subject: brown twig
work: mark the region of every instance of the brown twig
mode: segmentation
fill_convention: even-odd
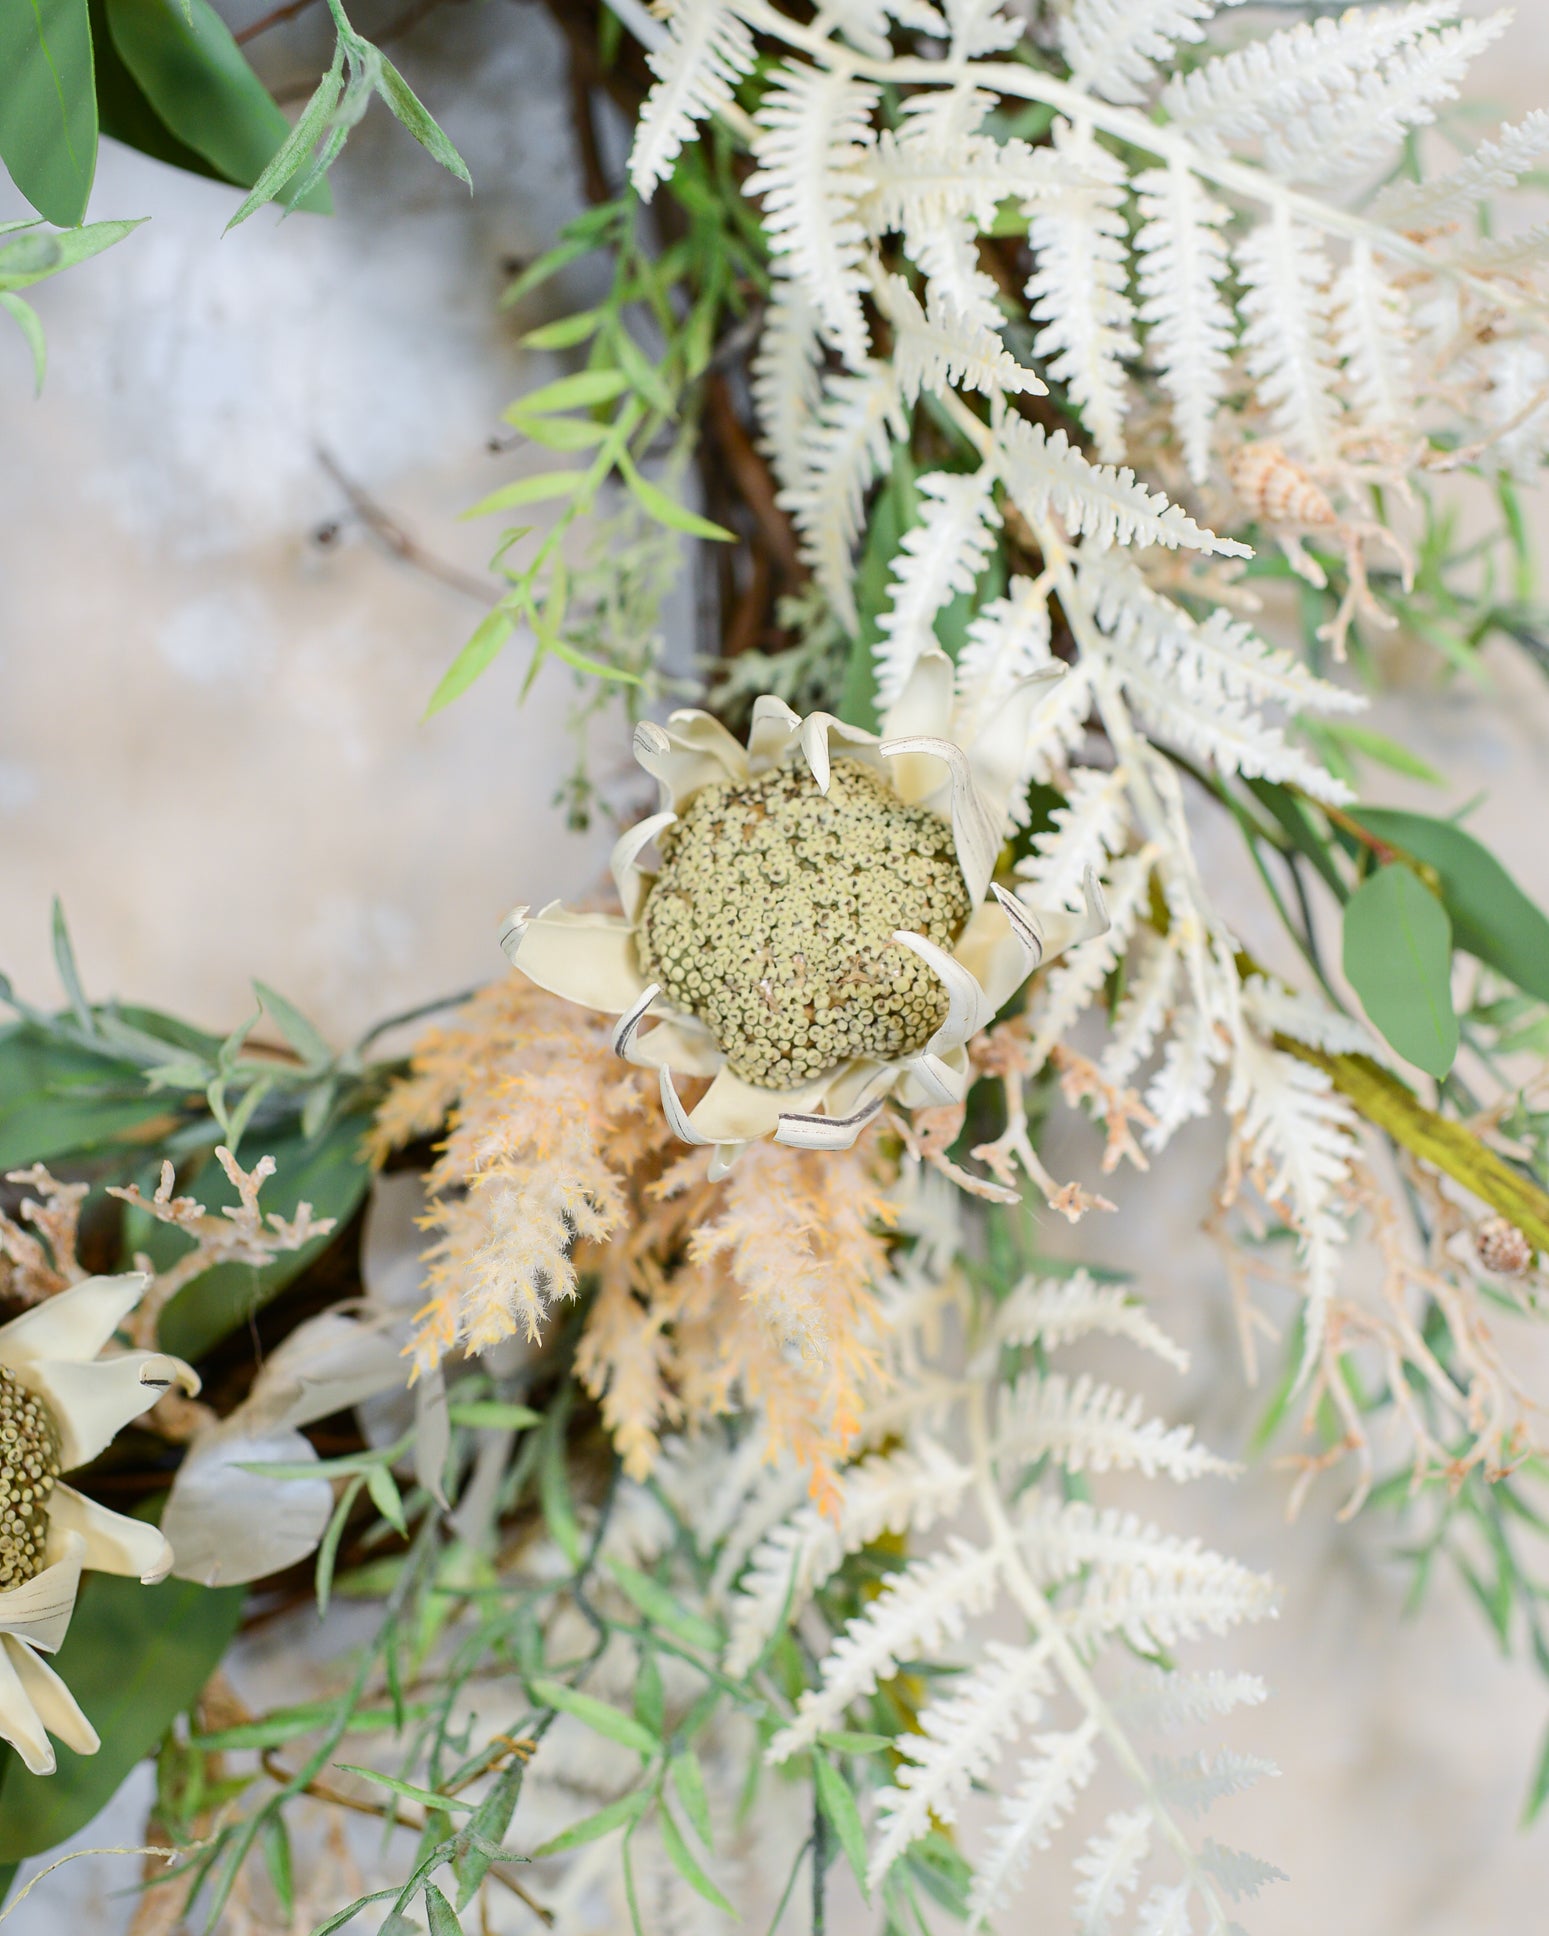
[[[393,558],[435,579],[487,608],[499,595],[498,587],[438,557],[420,544],[404,526],[346,473],[327,448],[317,447],[317,459],[347,499],[351,513]],[[321,526],[313,536],[316,542],[331,543],[338,532],[338,521]]]
[[[298,16],[314,4],[316,0],[288,0],[286,4],[277,7],[233,35],[236,44],[243,45],[276,26]]]

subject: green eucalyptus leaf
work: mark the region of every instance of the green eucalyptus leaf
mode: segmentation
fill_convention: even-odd
[[[1449,990],[1453,931],[1445,907],[1409,867],[1393,864],[1376,870],[1352,896],[1344,911],[1343,952],[1344,972],[1359,996],[1369,1018],[1399,1055],[1434,1077],[1444,1077],[1456,1056],[1460,1033]]]
[[[71,267],[115,245],[146,219],[101,221],[56,234],[25,233],[0,248],[0,289],[13,290],[27,287]]]
[[[662,1801],[659,1812],[659,1822],[662,1842],[667,1856],[684,1880],[703,1898],[725,1914],[735,1918],[738,1912],[708,1875],[692,1853],[668,1806]]]
[[[131,1064],[61,1041],[26,1023],[0,1029],[0,1171],[96,1150],[122,1139],[142,1141],[174,1123],[163,1100],[147,1093],[139,1071]]]
[[[552,1679],[538,1678],[530,1682],[532,1698],[537,1703],[569,1714],[594,1731],[649,1758],[660,1752],[660,1738],[636,1719],[605,1702],[580,1692]]]
[[[1454,944],[1539,999],[1549,1002],[1549,920],[1480,841],[1450,821],[1401,810],[1363,807],[1351,810],[1365,829],[1434,870],[1452,926]]]
[[[38,212],[60,228],[71,228],[83,221],[94,178],[99,135],[88,0],[8,0],[0,8],[0,154],[16,186]]]
[[[82,1757],[60,1745],[55,1775],[34,1777],[13,1757],[0,1784],[0,1863],[43,1853],[84,1828],[110,1800],[136,1763],[154,1751],[175,1717],[189,1707],[222,1658],[241,1617],[246,1591],[240,1587],[212,1589],[173,1579],[147,1589],[131,1579],[90,1572],[84,1579],[66,1638],[53,1664],[101,1736],[98,1754]]]

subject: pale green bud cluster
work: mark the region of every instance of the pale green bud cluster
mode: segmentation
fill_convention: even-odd
[[[781,1089],[803,1084],[853,1056],[893,1060],[922,1049],[946,1013],[946,992],[923,960],[890,939],[895,930],[910,930],[949,949],[971,912],[948,821],[926,808],[903,804],[881,776],[856,759],[835,761],[828,794],[821,793],[805,764],[785,765],[747,784],[715,783],[702,788],[660,843],[665,863],[643,904],[637,934],[639,968],[671,1005],[705,1022],[736,1074],[759,1086]]]
[[[43,1401],[20,1384],[10,1371],[0,1366],[0,1592],[25,1584],[44,1569],[48,1524],[47,1503],[60,1474],[60,1444],[55,1422]]]

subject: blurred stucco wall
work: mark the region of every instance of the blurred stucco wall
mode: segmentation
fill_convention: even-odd
[[[471,164],[477,198],[437,172],[379,110],[356,132],[336,177],[337,218],[259,219],[220,241],[234,197],[106,144],[92,216],[152,215],[130,243],[37,293],[52,352],[45,397],[32,403],[20,339],[0,337],[0,963],[35,1001],[53,1001],[48,900],[64,896],[88,985],[226,1024],[245,1014],[249,976],[274,982],[339,1034],[495,971],[494,922],[513,899],[541,902],[595,871],[606,836],[571,837],[549,803],[564,769],[565,679],[546,672],[520,710],[518,645],[467,701],[425,725],[423,702],[479,611],[475,599],[392,557],[355,521],[320,449],[433,553],[477,580],[491,534],[456,515],[512,469],[484,448],[504,403],[537,378],[496,309],[503,259],[534,254],[575,203],[560,47],[536,5],[453,6],[404,44],[404,64]],[[1497,1656],[1477,1610],[1444,1574],[1423,1616],[1406,1624],[1392,1522],[1337,1527],[1328,1488],[1286,1529],[1285,1474],[1256,1469],[1232,1486],[1139,1490],[1125,1503],[1278,1574],[1284,1617],[1211,1656],[1264,1673],[1276,1698],[1229,1731],[1235,1744],[1276,1758],[1284,1778],[1222,1811],[1213,1833],[1274,1859],[1292,1879],[1241,1913],[1257,1936],[1502,1936],[1541,1929],[1549,1890],[1549,1827],[1521,1837],[1513,1825],[1549,1697],[1524,1664]],[[1219,1256],[1198,1234],[1220,1157],[1219,1131],[1201,1125],[1151,1175],[1114,1180],[1122,1215],[1044,1241],[1128,1267],[1196,1355],[1189,1384],[1149,1381],[1157,1408],[1194,1418],[1224,1450],[1242,1447],[1257,1403],[1240,1391]],[[1473,824],[1541,898],[1549,895],[1549,710],[1540,681],[1497,654],[1491,690],[1438,685],[1429,662],[1401,662],[1374,719],[1457,779],[1444,808],[1487,790]],[[80,1863],[47,1883],[10,1921],[16,1936],[125,1925],[123,1862]],[[1479,91],[1509,114],[1549,101],[1549,16],[1531,0],[1481,71]],[[1038,1936],[1067,1927],[1068,1848],[1031,1888],[1019,1926]],[[1259,906],[1245,863],[1220,833],[1206,835],[1206,866],[1226,907]],[[303,22],[263,47],[271,80],[315,75],[317,43]],[[87,1845],[139,1839],[144,1783],[82,1838]],[[1066,1119],[1048,1158],[1060,1175],[1095,1169],[1096,1146]],[[1243,939],[1269,959],[1278,946],[1267,915]],[[1138,1384],[1133,1360],[1100,1367]]]

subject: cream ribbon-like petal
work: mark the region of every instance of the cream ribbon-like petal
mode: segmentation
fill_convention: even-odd
[[[829,1089],[835,1072],[831,1071],[800,1086],[779,1090],[750,1084],[729,1068],[722,1068],[686,1120],[700,1141],[728,1144],[756,1140],[773,1133],[782,1114],[813,1114]]]
[[[712,1182],[724,1180],[748,1146],[746,1142],[715,1144],[707,1173],[708,1180]]]
[[[1088,866],[1083,876],[1084,911],[1078,914],[1060,910],[1038,917],[1044,946],[1043,961],[1048,962],[1070,949],[1105,933],[1111,925],[1098,876],[1094,868]]]
[[[660,1069],[669,1067],[681,1073],[699,1076],[714,1076],[724,1065],[724,1055],[709,1032],[692,1017],[674,1014],[664,1017],[647,1030],[637,1028],[629,1040],[626,1059],[637,1066]]]
[[[957,1103],[962,1100],[967,1091],[971,1074],[965,1049],[958,1049],[943,1057],[925,1051],[907,1061],[903,1066],[898,1092],[900,1100],[907,1108],[939,1107]]]
[[[85,1551],[85,1541],[78,1533],[64,1532],[49,1541],[53,1561],[31,1579],[0,1594],[0,1634],[12,1634],[43,1652],[54,1653],[62,1643],[74,1608]]]
[[[125,1315],[138,1303],[151,1279],[145,1272],[130,1272],[119,1275],[92,1277],[57,1294],[0,1327],[0,1365],[16,1368],[40,1358],[81,1361],[92,1360],[113,1335]]]
[[[659,834],[677,821],[678,816],[672,811],[664,811],[647,817],[625,831],[615,843],[610,856],[610,868],[619,896],[625,921],[634,922],[643,895],[645,876],[638,864],[639,856]]]
[[[139,1579],[142,1584],[151,1585],[165,1577],[172,1567],[173,1551],[162,1530],[148,1522],[121,1515],[61,1483],[49,1497],[49,1551],[62,1550],[60,1543],[73,1534],[83,1540],[82,1566],[97,1571]]]
[[[318,1458],[314,1447],[298,1430],[278,1428],[250,1429],[229,1419],[191,1447],[177,1474],[161,1522],[174,1552],[174,1576],[210,1586],[240,1584],[270,1575],[302,1560],[317,1549],[334,1505],[332,1484],[326,1477],[286,1478],[244,1469],[249,1465],[265,1463],[312,1464]]]
[[[333,1308],[300,1323],[266,1359],[248,1395],[223,1423],[228,1426],[239,1419],[246,1430],[300,1427],[352,1407],[386,1390],[406,1385],[409,1372],[399,1342],[382,1323],[370,1323]]]
[[[521,924],[506,952],[515,965],[538,986],[581,1005],[618,1014],[630,1010],[647,986],[637,967],[633,928],[613,916],[568,911],[555,902]]]
[[[801,749],[820,792],[827,795],[831,777],[831,757],[836,746],[841,756],[859,758],[869,765],[876,765],[878,760],[878,737],[863,729],[848,725],[830,713],[816,712],[802,720],[800,731]]]
[[[785,1146],[813,1150],[838,1151],[851,1148],[860,1135],[882,1109],[882,1099],[877,1097],[846,1116],[782,1113],[773,1140]]]
[[[92,1755],[100,1749],[100,1737],[57,1672],[22,1642],[6,1642],[4,1649],[25,1697],[44,1729],[77,1754]],[[47,1769],[32,1772],[52,1772],[55,1758],[50,1750]]]
[[[613,1053],[621,1059],[633,1060],[631,1052],[641,1024],[649,1010],[661,993],[660,983],[649,983],[634,1004],[620,1017],[614,1031],[612,1042]]]
[[[879,751],[890,761],[905,755],[928,754],[947,765],[950,776],[950,813],[957,857],[972,906],[977,906],[984,897],[998,857],[1000,841],[983,801],[979,797],[965,752],[949,740],[923,737],[882,740]]]
[[[992,1020],[995,1012],[975,976],[962,962],[923,935],[909,931],[895,931],[891,939],[915,954],[937,975],[948,995],[948,1013],[924,1047],[926,1056],[939,1058],[962,1046]]]
[[[889,711],[883,724],[882,743],[902,739],[943,739],[949,736],[953,706],[954,668],[946,653],[932,648],[922,654],[911,671],[903,689]],[[920,804],[942,783],[939,762],[933,757],[908,753],[892,761],[891,769],[892,785],[907,804]]]
[[[991,899],[977,908],[952,948],[955,957],[975,976],[993,1010],[997,1012],[1042,961],[1042,930],[1034,914],[997,884],[992,884]]]
[[[25,1382],[42,1396],[51,1409],[60,1436],[61,1464],[65,1471],[81,1466],[101,1452],[125,1425],[155,1404],[162,1394],[176,1384],[191,1395],[199,1390],[199,1377],[183,1361],[158,1353],[126,1353],[119,1357],[83,1363],[51,1359],[34,1360],[26,1369]]]
[[[677,1139],[692,1146],[708,1146],[714,1139],[697,1132],[677,1093],[671,1070],[665,1063],[659,1067],[659,1082],[662,1106],[670,1128]]]
[[[746,751],[718,720],[701,710],[689,709],[673,712],[665,726],[644,720],[634,728],[633,749],[637,763],[658,782],[661,809],[679,812],[703,786],[726,778],[741,784],[749,775]]]
[[[975,784],[1000,837],[1006,833],[1011,803],[1024,783],[1028,741],[1034,713],[1068,669],[1058,661],[1019,682],[996,703],[984,727],[966,750]]]
[[[772,694],[762,694],[754,702],[747,749],[751,776],[758,776],[778,765],[799,738],[802,720],[782,699]]]

